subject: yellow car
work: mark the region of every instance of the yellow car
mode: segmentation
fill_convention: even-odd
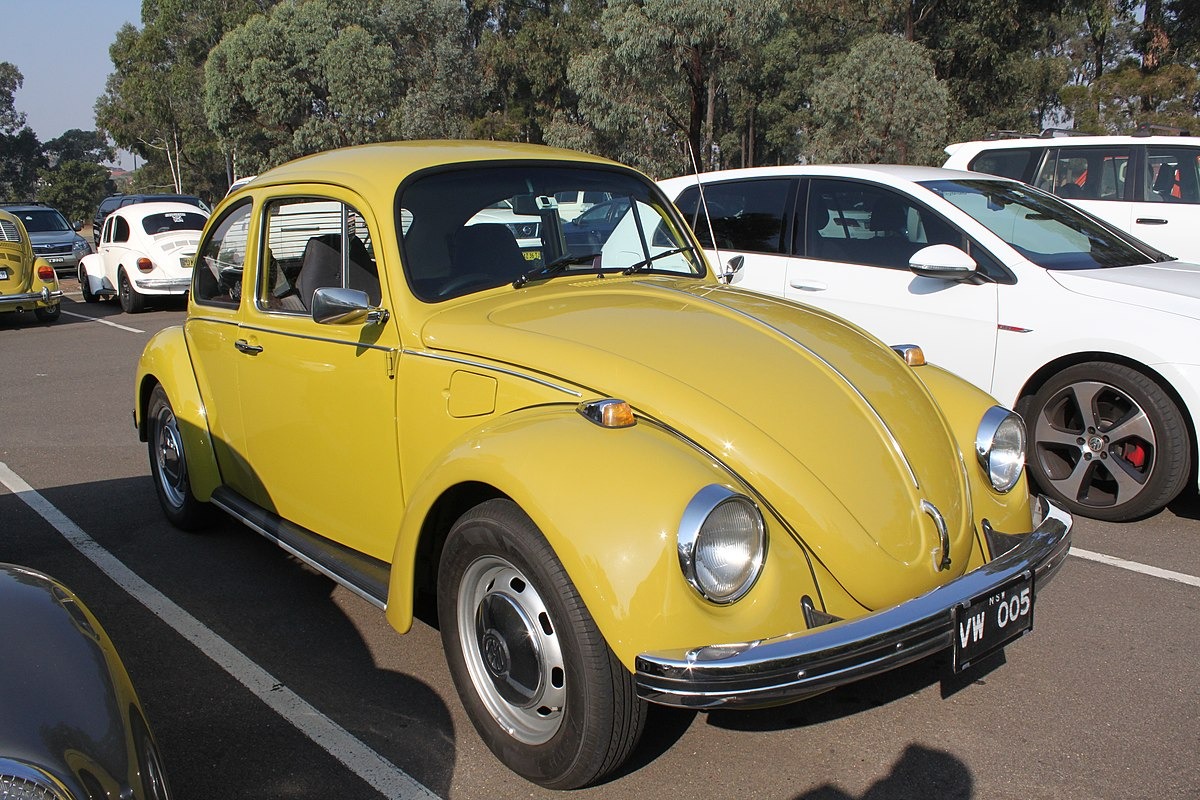
[[[792,702],[943,650],[962,671],[1031,629],[1034,600],[1067,556],[1072,518],[1045,498],[1030,498],[1023,472],[1025,433],[1020,419],[977,388],[924,361],[918,346],[887,347],[839,317],[715,281],[691,230],[646,177],[611,161],[565,150],[482,142],[407,142],[356,147],[305,157],[265,173],[221,202],[200,239],[185,323],[155,335],[136,372],[135,418],[165,515],[181,529],[202,527],[215,506],[381,608],[397,632],[409,630],[419,601],[435,600],[445,654],[466,709],[485,742],[506,765],[535,783],[565,789],[595,782],[621,765],[641,735],[647,702],[697,709],[755,707]],[[592,248],[568,247],[555,196],[596,191],[628,201],[628,211]],[[538,255],[531,260],[510,225],[479,214],[499,202],[538,222]]]
[[[61,312],[61,299],[63,295],[53,267],[43,259],[35,257],[27,232],[22,222],[10,212],[0,209],[0,312],[13,311],[32,311],[39,321],[50,322],[58,319]]]

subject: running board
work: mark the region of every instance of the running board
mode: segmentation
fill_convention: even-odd
[[[256,505],[225,485],[214,490],[211,500],[213,504],[280,547],[379,608],[385,610],[390,569],[388,564],[327,539]]]

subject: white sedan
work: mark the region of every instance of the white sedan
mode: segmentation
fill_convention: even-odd
[[[193,205],[176,202],[149,202],[120,207],[105,219],[96,253],[87,256],[81,261],[78,275],[83,297],[86,302],[94,302],[107,297],[118,297],[124,312],[135,313],[143,310],[147,296],[185,295],[191,281],[191,265],[208,213]]]
[[[1105,520],[1125,520],[1156,512],[1176,497],[1195,476],[1200,389],[1200,266],[1175,260],[1049,194],[1015,181],[974,173],[924,167],[831,165],[758,168],[708,173],[681,177],[659,182],[691,222],[716,267],[732,285],[808,303],[849,319],[890,344],[917,343],[929,359],[963,376],[1021,412],[1030,431],[1028,460],[1032,478],[1075,513]]]

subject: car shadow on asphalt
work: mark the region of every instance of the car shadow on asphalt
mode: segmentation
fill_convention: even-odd
[[[454,721],[438,692],[414,669],[382,666],[373,648],[408,649],[403,663],[426,663],[425,642],[399,636],[394,644],[382,613],[340,590],[333,581],[231,519],[218,514],[212,527],[197,535],[172,529],[162,516],[149,476],[47,488],[39,493],[119,561],[277,681],[276,689],[289,689],[365,745],[439,796],[447,796],[458,758]],[[228,791],[228,775],[253,775],[259,797],[322,796],[340,756],[315,757],[313,743],[242,689],[241,678],[218,667],[219,653],[201,659],[195,646],[130,596],[107,588],[97,597],[95,586],[109,583],[62,538],[46,535],[46,527],[16,495],[0,493],[0,519],[6,520],[4,561],[16,560],[62,579],[92,604],[125,661],[163,751],[169,778],[181,797],[222,796]],[[373,796],[343,785],[340,797]]]
[[[969,800],[973,795],[973,777],[967,765],[950,753],[917,745],[909,745],[894,764],[889,774],[873,784],[857,799],[836,786],[825,785],[796,796],[795,800],[911,800],[915,798],[936,798],[940,800]]]

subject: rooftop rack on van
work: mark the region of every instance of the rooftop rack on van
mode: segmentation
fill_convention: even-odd
[[[1003,139],[1040,138],[1044,139],[1065,136],[1082,136],[1093,135],[1086,132],[1072,129],[1054,128],[1047,128],[1038,133],[1033,133],[1005,130],[992,131],[985,134],[983,138],[988,141]]]
[[[1133,136],[1143,137],[1155,135],[1182,136],[1191,136],[1189,129],[1173,126],[1160,125],[1145,123],[1141,123],[1136,126]]]

